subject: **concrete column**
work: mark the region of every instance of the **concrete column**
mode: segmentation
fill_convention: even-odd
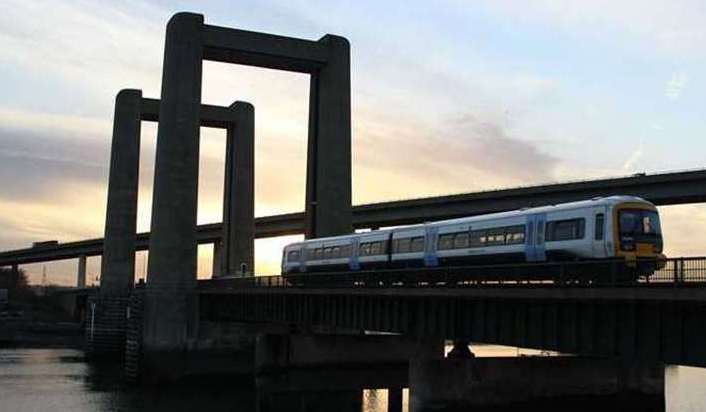
[[[216,278],[222,275],[222,264],[223,260],[222,253],[222,242],[218,241],[213,243],[213,249],[212,272],[212,278]]]
[[[308,143],[306,197],[305,213],[306,217],[306,228],[305,237],[310,238],[352,233],[351,194],[351,121],[350,76],[350,45],[345,38],[331,35],[327,35],[318,41],[329,48],[329,55],[327,64],[317,72],[311,75],[309,136]]]
[[[87,257],[84,255],[78,257],[77,281],[77,288],[86,288],[86,271]]]
[[[18,264],[13,264],[11,267],[11,272],[12,270],[11,277],[12,275],[11,283],[13,288],[16,288],[19,281],[19,268]]]
[[[178,378],[184,370],[187,343],[194,333],[191,322],[193,308],[189,300],[196,285],[197,253],[196,229],[198,182],[200,109],[202,82],[202,38],[203,16],[189,13],[177,13],[167,24],[157,142],[150,245],[149,276],[146,288],[144,322],[144,375],[147,380],[159,381]]]
[[[126,295],[134,284],[135,246],[139,165],[142,91],[126,89],[120,91],[116,96],[108,189],[104,246],[101,265],[100,290],[102,295]]]
[[[234,118],[232,125],[227,131],[226,162],[223,209],[223,234],[225,254],[223,275],[236,275],[243,276],[254,273],[254,116],[254,109],[251,104],[243,102],[236,102],[231,107]]]

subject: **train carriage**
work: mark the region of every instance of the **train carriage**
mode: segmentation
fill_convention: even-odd
[[[283,249],[282,275],[299,273],[345,271],[407,267],[430,267],[501,263],[587,261],[622,259],[636,268],[636,260],[646,259],[655,263],[632,270],[635,275],[650,275],[664,258],[659,215],[655,206],[641,198],[630,196],[612,196],[575,202],[469,217],[321,239],[313,239],[288,245]]]

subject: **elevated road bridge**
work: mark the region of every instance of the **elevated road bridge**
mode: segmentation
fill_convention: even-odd
[[[646,175],[640,174],[626,177],[592,180],[443,196],[360,205],[353,207],[353,226],[358,229],[382,227],[416,223],[511,210],[531,206],[538,206],[618,194],[641,196],[657,205],[671,205],[706,202],[706,170],[689,171]],[[60,243],[41,247],[0,252],[0,266],[7,266],[99,255],[103,252],[103,239],[98,238],[73,242]],[[304,233],[304,213],[290,213],[257,218],[255,224],[255,234],[257,238],[263,238]],[[197,227],[197,241],[202,244],[218,242],[222,234],[222,227],[220,223],[201,225]],[[137,234],[136,250],[147,250],[149,243],[150,232]]]

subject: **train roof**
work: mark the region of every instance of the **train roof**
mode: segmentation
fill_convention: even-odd
[[[394,228],[377,230],[369,232],[364,232],[330,237],[311,239],[304,241],[292,243],[286,246],[295,246],[306,242],[317,241],[325,241],[338,240],[346,237],[355,235],[360,236],[389,233],[396,230],[402,230],[419,228],[428,225],[444,225],[471,222],[475,220],[480,220],[506,218],[520,216],[530,213],[543,213],[561,210],[568,210],[578,208],[598,206],[604,205],[611,206],[622,203],[631,202],[644,203],[655,206],[650,202],[637,196],[619,195],[614,196],[598,197],[586,200],[533,207],[530,207],[508,211],[443,220],[426,222],[421,224],[407,225]]]
[[[545,213],[560,210],[567,210],[579,208],[599,206],[603,205],[610,206],[622,203],[633,202],[645,203],[654,206],[651,202],[637,196],[617,195],[616,196],[600,197],[596,197],[591,199],[585,200],[533,207],[528,207],[509,211],[451,219],[439,221],[429,222],[426,224],[444,224],[461,222],[473,219],[500,218],[512,217],[520,215],[524,215],[530,213]]]

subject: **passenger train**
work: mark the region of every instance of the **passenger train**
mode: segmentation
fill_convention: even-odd
[[[634,267],[636,260],[645,258],[655,263],[640,269],[635,275],[649,276],[664,262],[663,243],[658,211],[653,204],[641,198],[630,196],[595,197],[589,200],[489,214],[333,237],[312,239],[287,245],[282,253],[282,276],[315,272],[329,272],[408,267],[428,267],[498,263],[527,262],[591,261],[623,259]]]

